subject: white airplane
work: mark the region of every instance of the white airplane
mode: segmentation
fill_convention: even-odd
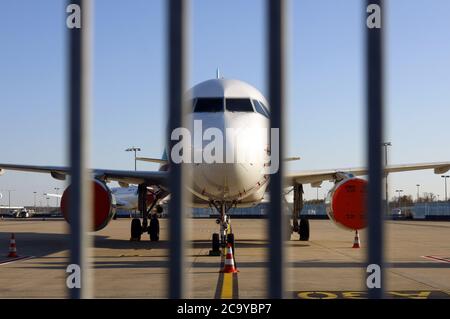
[[[16,210],[11,214],[16,218],[29,218],[34,216],[35,215],[35,211],[33,210],[28,210],[24,208],[23,209],[17,210]]]
[[[28,210],[22,206],[11,207],[7,206],[0,206],[0,215],[13,217],[16,218],[26,218],[31,217],[36,213],[32,210]],[[2,211],[6,211],[5,215],[4,213],[3,215]]]
[[[110,190],[116,208],[127,210],[137,210],[139,206],[138,205],[138,187],[133,185],[126,187],[108,187]],[[53,197],[61,199],[64,196],[61,194],[43,193],[44,196]]]
[[[237,154],[244,153],[250,148],[256,157],[264,161],[211,162],[203,161],[191,163],[188,172],[193,185],[185,185],[193,195],[192,207],[214,207],[219,213],[220,232],[212,235],[213,250],[218,250],[221,244],[228,242],[234,243],[234,235],[231,230],[228,212],[233,207],[245,207],[256,205],[262,201],[270,179],[267,169],[271,165],[269,135],[269,124],[270,111],[268,102],[256,88],[242,81],[229,79],[211,79],[194,86],[188,93],[193,108],[188,120],[194,128],[194,147],[189,150],[196,154],[209,154],[214,157],[209,142],[216,133],[221,133],[228,138],[223,141],[227,151],[226,156],[228,160],[229,149]],[[327,213],[332,221],[346,229],[357,230],[365,227],[365,214],[366,180],[355,176],[367,175],[366,167],[293,172],[285,176],[285,187],[293,187],[294,195],[294,203],[292,213],[292,226],[287,235],[297,231],[301,240],[309,240],[309,224],[307,219],[297,219],[302,207],[304,183],[317,188],[324,180],[336,183],[327,196]],[[143,214],[142,222],[137,218],[133,219],[131,225],[131,238],[140,239],[142,233],[149,232],[151,241],[159,239],[159,223],[156,214],[151,214],[152,209],[169,195],[168,172],[169,167],[166,151],[162,159],[140,158],[145,161],[156,162],[161,165],[158,171],[138,171],[95,169],[91,170],[95,190],[94,229],[99,230],[106,226],[113,216],[114,196],[123,191],[112,191],[105,183],[116,180],[123,187],[127,187],[131,184],[138,185],[136,190],[140,210]],[[56,166],[42,166],[7,164],[0,164],[0,170],[14,170],[47,173],[60,180],[64,180],[69,173],[69,168]],[[438,175],[450,171],[450,162],[436,162],[415,164],[385,166],[385,174],[396,172],[431,169]],[[241,130],[247,128],[260,128],[259,132],[251,135],[245,133],[237,134],[234,139],[227,136],[227,129]],[[201,121],[200,144],[195,144],[195,121]],[[67,188],[61,199],[62,210],[67,220]]]

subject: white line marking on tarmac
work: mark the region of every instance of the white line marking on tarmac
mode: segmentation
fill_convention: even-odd
[[[437,261],[442,262],[450,263],[450,258],[439,257],[435,256],[422,256],[420,257],[424,258]]]
[[[11,260],[0,261],[0,266],[3,265],[9,264],[12,263],[19,261],[29,260],[30,259],[35,258],[35,256],[23,256],[25,257],[21,257],[15,258]]]

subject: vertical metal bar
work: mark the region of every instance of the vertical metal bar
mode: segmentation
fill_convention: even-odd
[[[171,141],[171,134],[174,129],[184,127],[184,115],[187,109],[183,104],[183,97],[186,87],[187,71],[186,60],[187,50],[188,8],[189,2],[186,0],[170,0],[168,7],[168,70],[169,74],[167,91],[169,107],[169,122],[167,134],[168,142],[168,151],[170,163],[170,181],[171,200],[169,204],[169,222],[170,242],[169,246],[170,250],[169,255],[170,260],[169,279],[169,298],[179,299],[185,297],[186,288],[185,279],[183,275],[184,263],[184,252],[186,243],[185,232],[186,225],[183,211],[186,197],[185,192],[185,182],[183,164],[178,164],[174,163],[171,156],[171,150],[176,141]]]
[[[385,210],[387,214],[389,211],[389,196],[388,179],[388,173],[384,174],[385,184]],[[386,142],[384,145],[384,150],[385,162],[384,161],[385,168],[388,164],[388,146]]]
[[[89,155],[89,119],[91,88],[91,19],[91,0],[71,0],[67,3],[78,5],[81,9],[81,28],[69,28],[69,89],[69,111],[70,149],[69,153],[71,178],[70,199],[70,263],[80,266],[80,275],[81,287],[69,289],[71,298],[91,298],[90,289],[91,282],[88,278],[87,250],[90,246],[87,232],[91,223],[92,213],[89,174],[87,167]]]
[[[383,284],[383,230],[384,208],[382,202],[382,182],[383,170],[382,157],[383,125],[383,27],[377,28],[378,27],[370,28],[366,25],[366,90],[367,122],[367,149],[368,171],[368,225],[368,264],[374,264],[380,267],[381,288],[368,288],[368,292],[369,298],[383,298],[384,285]],[[381,10],[380,16],[384,25],[383,5],[382,0],[366,0],[366,9],[371,5],[378,5]]]
[[[285,53],[285,12],[286,0],[268,0],[267,6],[268,32],[268,59],[269,101],[271,108],[271,128],[279,128],[279,170],[271,176],[270,185],[270,206],[268,226],[269,240],[269,280],[268,285],[269,291],[269,298],[282,298],[284,294],[283,262],[284,258],[283,246],[284,216],[282,196],[283,186],[283,157],[284,143],[283,120],[283,113],[285,102],[285,61],[284,57]]]

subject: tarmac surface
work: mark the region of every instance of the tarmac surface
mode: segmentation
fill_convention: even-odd
[[[68,258],[68,226],[63,220],[20,219],[0,219],[0,298],[64,298],[68,295],[66,285]],[[366,231],[361,232],[361,249],[352,249],[354,233],[337,228],[330,220],[310,220],[311,236],[309,242],[300,242],[296,233],[286,245],[286,278],[287,298],[365,298],[366,266]],[[236,240],[235,259],[239,272],[235,274],[219,273],[224,256],[209,256],[211,234],[219,229],[214,219],[191,219],[190,246],[188,250],[185,274],[189,284],[188,297],[193,298],[265,298],[267,277],[267,219],[232,219],[232,225]],[[168,239],[167,220],[161,218],[161,241],[151,243],[146,233],[140,242],[129,242],[131,220],[127,219],[114,220],[104,229],[93,234],[95,246],[90,252],[93,267],[91,279],[94,297],[101,298],[165,298],[167,294]],[[386,226],[386,276],[384,282],[388,298],[450,298],[450,222],[404,221],[387,221]],[[24,259],[7,258],[11,233],[15,234],[18,255]]]

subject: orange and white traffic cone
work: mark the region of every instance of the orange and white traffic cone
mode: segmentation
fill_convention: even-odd
[[[233,254],[232,247],[231,243],[228,243],[226,250],[226,256],[223,270],[220,272],[227,273],[235,273],[239,271],[235,267]]]
[[[355,233],[354,243],[352,248],[360,248],[360,240],[358,230],[356,230]]]
[[[12,232],[11,236],[9,248],[9,253],[7,257],[12,258],[14,258],[18,257],[17,252],[15,238],[14,232],[13,234]]]

